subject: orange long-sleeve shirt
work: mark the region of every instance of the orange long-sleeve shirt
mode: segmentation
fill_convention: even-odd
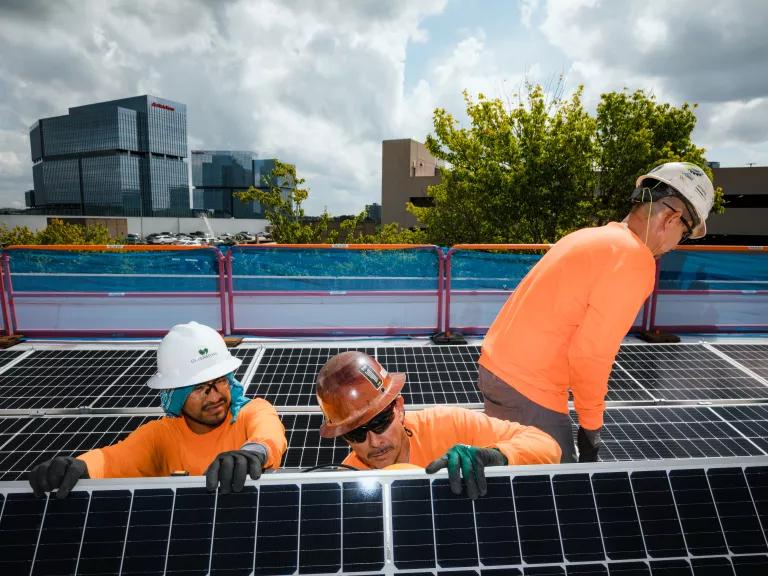
[[[645,244],[622,223],[613,222],[602,227],[583,229],[568,235],[555,244],[526,276],[502,308],[489,330],[483,344],[480,364],[532,401],[551,410],[568,414],[568,388],[572,391],[581,426],[592,431],[602,426],[607,387],[612,365],[621,343],[643,303],[652,292],[655,279],[655,258]]]
[[[409,463],[422,467],[441,457],[455,444],[464,444],[480,447],[496,447],[507,457],[509,465],[559,463],[561,455],[561,450],[558,444],[551,436],[536,428],[494,418],[479,412],[457,407],[439,406],[414,412],[406,412],[404,426],[414,433],[410,438]],[[342,462],[357,469],[371,469],[361,461],[353,451]]]
[[[268,460],[264,467],[278,467],[287,445],[283,424],[273,406],[265,400],[258,398],[252,400],[242,407],[234,424],[228,418],[217,428],[204,434],[197,434],[190,430],[183,417],[166,417],[144,424],[134,431],[124,440],[108,447],[92,450],[77,457],[86,462],[90,478],[152,477],[167,476],[174,471],[185,470],[191,475],[202,475],[216,456],[221,452],[240,449],[244,444],[258,442],[268,447]]]

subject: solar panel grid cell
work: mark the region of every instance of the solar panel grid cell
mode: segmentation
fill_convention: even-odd
[[[601,437],[603,444],[600,455],[603,461],[622,460],[653,460],[667,458],[696,458],[764,455],[763,451],[744,438],[741,433],[722,419],[709,407],[675,407],[645,408],[638,407],[606,409]],[[576,423],[575,412],[571,419]]]
[[[712,344],[713,348],[727,355],[768,381],[768,344]]]
[[[0,350],[0,369],[7,364],[11,362],[17,358],[26,351],[12,350]]]
[[[105,390],[107,386],[126,371],[145,351],[139,350],[37,350],[3,372],[0,382],[0,409],[34,409],[77,408],[83,406],[90,406]]]
[[[481,403],[482,399],[477,387],[478,370],[477,363],[480,353],[479,346],[453,346],[449,347],[381,347],[377,349],[378,360],[389,372],[405,372],[407,376],[407,383],[403,391],[404,400],[410,405],[457,404],[474,404]]]
[[[713,411],[724,418],[742,434],[747,438],[768,454],[768,405],[750,405],[748,406],[726,406],[712,407]]]
[[[262,397],[277,407],[296,406],[316,406],[314,385],[316,374],[330,357],[347,350],[360,350],[372,356],[376,354],[374,348],[267,348],[253,374],[247,389],[247,395]]]
[[[74,456],[88,450],[113,444],[121,440],[143,423],[156,418],[156,416],[86,416],[82,417],[57,417],[26,419],[28,423],[23,432],[12,437],[0,450],[0,481],[16,480],[23,479],[28,471],[38,464],[57,456]]]
[[[622,346],[616,360],[618,364],[655,397],[664,400],[686,401],[711,400],[768,399],[768,387],[704,346],[699,344],[686,345],[658,344],[654,345],[626,345]]]

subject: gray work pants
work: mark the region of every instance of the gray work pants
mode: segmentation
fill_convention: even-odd
[[[479,373],[478,386],[484,398],[485,413],[489,416],[522,424],[528,426],[533,426],[551,435],[558,443],[562,449],[561,463],[572,463],[577,461],[574,440],[574,434],[569,416],[546,408],[532,401],[483,367],[479,365]]]

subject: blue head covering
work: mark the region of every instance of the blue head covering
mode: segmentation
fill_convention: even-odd
[[[161,402],[162,407],[167,416],[176,417],[180,416],[184,405],[189,395],[194,389],[196,385],[191,385],[183,387],[162,390],[160,394]],[[244,395],[244,389],[240,382],[234,377],[234,373],[228,373],[227,378],[230,386],[231,400],[230,409],[232,416],[230,423],[236,422],[238,413],[242,407],[251,400]]]

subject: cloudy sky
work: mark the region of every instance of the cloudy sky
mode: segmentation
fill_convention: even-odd
[[[243,149],[294,163],[311,189],[307,212],[355,213],[380,198],[381,140],[393,138],[423,139],[430,130],[432,109],[440,106],[463,118],[462,89],[505,98],[518,91],[523,77],[546,84],[564,74],[568,91],[584,83],[587,107],[593,108],[601,92],[627,88],[652,90],[662,101],[699,103],[695,141],[708,149],[707,157],[725,166],[768,165],[768,3],[761,0],[710,1],[700,0],[253,0],[153,2],[149,0],[0,0],[0,206],[23,206],[23,192],[32,187],[28,127],[40,117],[65,114],[70,106],[147,93],[187,104],[189,148]]]

